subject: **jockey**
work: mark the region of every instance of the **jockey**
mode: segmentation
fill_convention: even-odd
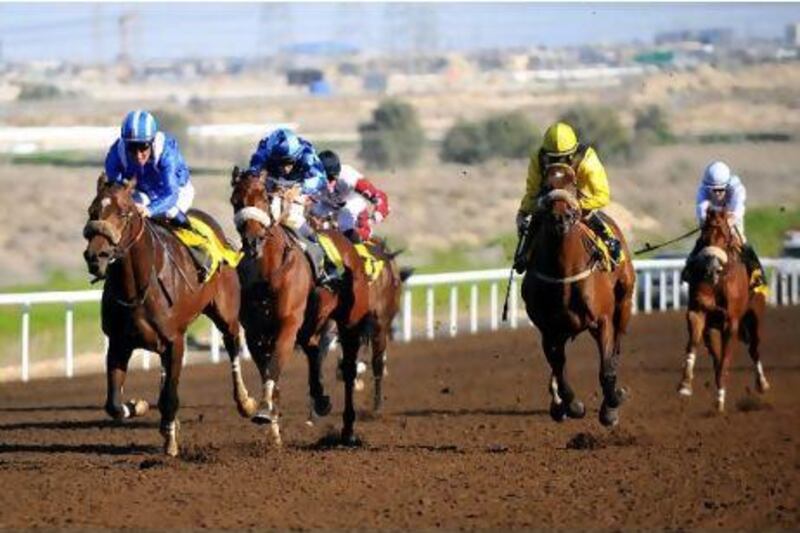
[[[709,209],[726,210],[729,214],[729,221],[742,242],[742,259],[747,269],[750,280],[750,286],[754,289],[765,285],[762,266],[754,249],[746,240],[744,230],[744,224],[746,189],[738,176],[732,173],[728,165],[721,161],[714,161],[706,167],[696,194],[696,215],[699,226],[703,226]],[[687,259],[687,266],[702,246],[699,240]]]
[[[388,216],[390,210],[387,194],[376,187],[360,173],[349,165],[342,165],[337,154],[327,149],[319,154],[327,175],[328,185],[326,201],[317,205],[325,206],[329,209],[328,213],[336,214],[338,229],[354,243],[361,243],[369,240],[373,232],[372,223],[379,223]],[[370,205],[374,206],[370,215]]]
[[[279,127],[260,141],[257,148],[250,161],[250,170],[256,173],[266,170],[268,176],[280,182],[288,183],[292,186],[288,198],[292,202],[286,223],[298,236],[309,244],[307,250],[314,264],[315,272],[318,282],[324,285],[341,278],[335,266],[325,260],[326,255],[319,243],[316,234],[306,220],[305,211],[306,205],[318,203],[325,191],[327,182],[325,170],[311,143],[299,137],[289,129]]]
[[[542,188],[542,176],[545,169],[550,165],[557,163],[568,164],[575,171],[579,196],[578,200],[584,215],[583,220],[595,234],[603,240],[607,247],[615,264],[621,260],[621,244],[611,230],[598,215],[598,210],[608,205],[610,201],[610,191],[606,172],[595,151],[591,146],[580,144],[572,127],[565,123],[559,122],[550,126],[545,134],[542,146],[538,151],[532,154],[529,162],[526,192],[521,202],[516,220],[519,236],[524,233],[533,234],[532,218],[536,210],[538,197]],[[524,271],[527,254],[527,246],[522,246],[519,254],[515,259],[514,268],[520,273]]]
[[[151,113],[141,110],[136,110],[128,113],[122,123],[120,136],[111,146],[105,159],[105,171],[109,181],[113,183],[120,183],[131,178],[136,178],[136,190],[133,196],[137,208],[144,217],[163,217],[180,227],[191,229],[185,213],[190,209],[195,193],[194,188],[190,180],[190,172],[179,149],[176,139],[168,134],[158,131],[158,124]]]

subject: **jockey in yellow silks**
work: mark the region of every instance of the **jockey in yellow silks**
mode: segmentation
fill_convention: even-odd
[[[621,255],[620,242],[596,212],[610,203],[610,191],[606,171],[595,150],[590,146],[579,143],[576,133],[571,126],[563,122],[557,122],[547,129],[540,149],[531,155],[528,170],[526,192],[521,202],[517,216],[517,226],[520,236],[528,226],[537,207],[537,202],[542,186],[542,170],[555,163],[567,164],[575,170],[579,204],[584,214],[584,221],[605,243],[615,263],[619,262]],[[524,271],[527,250],[522,250],[515,260],[515,269],[519,272]]]

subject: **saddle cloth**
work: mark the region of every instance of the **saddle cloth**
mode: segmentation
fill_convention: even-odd
[[[364,263],[366,273],[370,282],[374,281],[380,274],[384,266],[384,261],[374,256],[365,244],[354,244],[354,247]],[[318,237],[319,242],[327,257],[336,267],[340,273],[344,271],[344,265],[342,256],[338,249],[329,237],[319,232]]]
[[[608,247],[602,237],[596,234],[588,225],[582,223],[588,237],[592,244],[600,255],[600,262],[602,271],[609,272],[614,270],[615,266]],[[607,222],[605,214],[601,214],[600,219],[605,227],[606,231],[611,235],[615,235],[613,230]],[[623,263],[628,259],[623,248],[620,252],[619,264]]]
[[[226,243],[221,242],[212,228],[200,219],[192,215],[187,215],[192,229],[178,228],[173,230],[176,237],[185,245],[191,249],[200,249],[208,259],[201,264],[205,270],[204,282],[211,278],[222,262],[235,268],[243,256],[242,252],[234,250]]]

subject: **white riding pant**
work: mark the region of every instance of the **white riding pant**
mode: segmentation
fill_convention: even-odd
[[[177,216],[179,212],[186,213],[191,208],[195,194],[195,190],[191,182],[187,182],[184,186],[180,187],[178,191],[178,198],[175,205],[165,212],[165,216],[169,218],[173,218]],[[136,196],[140,204],[146,207],[151,203],[150,199],[144,192],[138,191]]]
[[[337,219],[338,228],[342,233],[356,228],[357,219],[361,213],[368,209],[369,203],[365,197],[357,193],[350,193],[345,199],[345,205],[339,211]]]

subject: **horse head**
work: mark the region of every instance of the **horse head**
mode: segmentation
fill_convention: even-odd
[[[236,166],[232,173],[232,192],[230,201],[234,211],[234,222],[242,240],[244,251],[248,254],[258,255],[267,237],[269,229],[284,222],[289,215],[288,200],[285,188],[276,185],[272,180],[268,179],[265,172],[256,173],[251,170],[242,172]]]
[[[577,196],[576,178],[574,170],[568,165],[558,163],[547,166],[544,173],[542,191],[539,202],[539,207],[546,215],[545,219],[554,230],[561,236],[565,235],[574,225],[580,219],[581,211]]]
[[[88,210],[88,220],[83,230],[83,235],[88,243],[83,255],[90,273],[98,279],[105,278],[109,265],[123,257],[138,238],[132,234],[131,227],[142,227],[142,220],[136,208],[132,194],[135,189],[135,180],[129,180],[121,184],[109,182],[105,174],[101,174],[97,182],[97,193]]]
[[[729,219],[729,213],[725,210],[710,209],[701,230],[700,240],[703,245],[697,256],[698,263],[702,266],[703,279],[716,285],[723,270],[728,263],[729,253],[734,242],[734,234]]]

